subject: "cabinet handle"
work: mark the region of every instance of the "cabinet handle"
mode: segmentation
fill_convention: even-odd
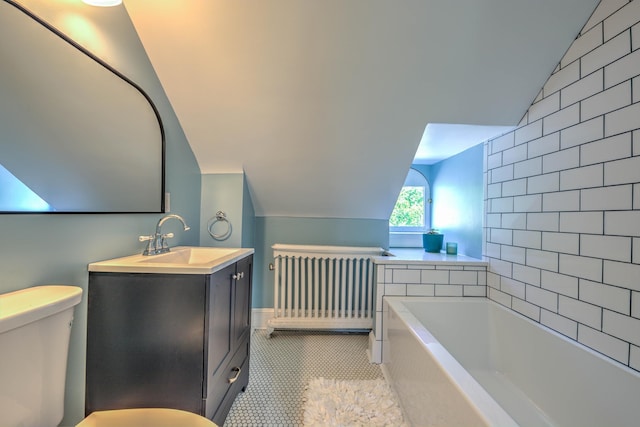
[[[237,274],[232,275],[232,277],[234,280],[238,280],[243,278],[244,276],[244,272],[240,272]]]
[[[236,372],[235,373],[234,377],[228,379],[228,383],[231,384],[232,384],[237,381],[237,380],[239,377],[241,372],[241,368],[237,367],[235,367],[231,369],[232,372]]]

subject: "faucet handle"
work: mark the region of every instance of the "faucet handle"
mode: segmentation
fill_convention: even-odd
[[[149,255],[154,253],[155,251],[154,244],[155,246],[155,237],[156,236],[152,235],[144,236],[146,235],[142,235],[138,238],[140,242],[143,242],[148,241],[148,243],[146,246],[145,250],[143,251],[143,255]]]
[[[166,239],[174,237],[174,233],[170,232],[171,233],[161,234],[160,236],[160,240],[159,247],[157,247],[157,250],[161,252],[160,253],[168,252],[170,251],[167,241],[166,243]]]

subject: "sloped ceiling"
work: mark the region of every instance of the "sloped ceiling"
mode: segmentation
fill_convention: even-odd
[[[203,174],[246,171],[257,216],[331,217],[388,219],[427,123],[516,125],[597,4],[597,0],[243,0],[125,0],[125,5],[180,120]]]

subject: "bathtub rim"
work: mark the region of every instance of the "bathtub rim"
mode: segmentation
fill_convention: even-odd
[[[516,317],[535,327],[539,328],[551,334],[557,338],[571,345],[574,345],[601,360],[624,372],[640,378],[640,372],[600,352],[549,327],[499,303],[486,297],[439,297],[421,296],[417,297],[403,296],[384,296],[383,301],[387,298],[387,302],[396,307],[404,301],[419,302],[460,302],[474,304],[481,304],[485,303]],[[402,305],[401,313],[409,313],[418,324],[419,321],[406,306]]]
[[[562,334],[543,324],[527,317],[495,301],[482,297],[475,298],[463,297],[418,297],[392,296],[385,300],[385,310],[391,310],[396,307],[400,313],[399,317],[409,317],[420,326],[424,327],[405,304],[405,302],[418,303],[423,302],[427,304],[446,302],[451,303],[478,304],[484,304],[490,309],[498,310],[502,314],[512,316],[516,319],[522,320],[524,325],[535,327],[542,333],[548,332],[551,339],[556,339],[558,343],[569,345],[574,349],[570,351],[583,351],[586,358],[590,358],[595,363],[605,363],[603,372],[607,372],[607,379],[625,377],[623,389],[631,384],[640,380],[640,372],[626,365],[595,350],[580,342]],[[637,395],[636,391],[630,392],[625,390],[626,395]],[[629,420],[628,415],[622,415],[622,419]],[[633,412],[632,416],[637,420],[637,412]],[[637,425],[635,422],[620,425]],[[637,390],[637,386],[632,386],[633,390]],[[416,334],[412,329],[412,334]]]
[[[412,301],[436,302],[455,301],[482,302],[489,301],[485,298],[443,297],[417,297],[395,296],[383,296],[383,318],[392,310],[425,350],[432,355],[442,367],[443,372],[487,426],[498,426],[505,427],[519,425],[473,377],[425,327],[402,302],[407,300]],[[383,359],[382,368],[385,377],[394,389],[396,388]],[[383,329],[387,327],[383,319]],[[384,346],[387,341],[383,339]]]

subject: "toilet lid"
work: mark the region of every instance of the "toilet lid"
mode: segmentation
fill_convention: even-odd
[[[180,410],[161,408],[138,408],[134,409],[128,409],[101,411],[93,412],[75,427],[216,427],[216,424],[209,420],[196,414]]]

